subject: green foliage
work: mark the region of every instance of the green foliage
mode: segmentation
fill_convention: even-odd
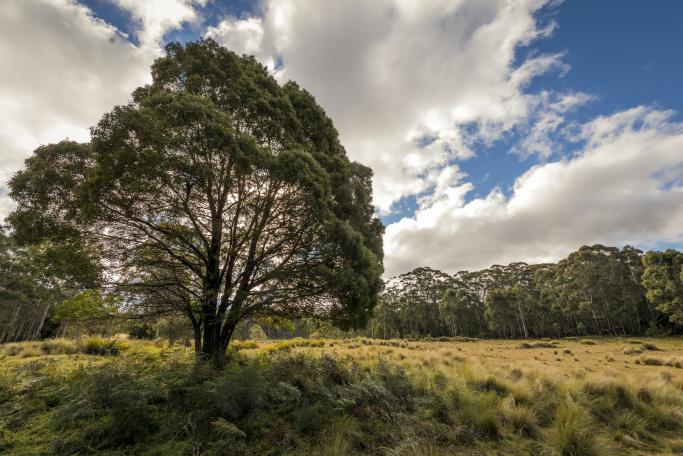
[[[267,335],[261,327],[261,326],[257,324],[253,324],[250,328],[249,333],[249,338],[252,340],[262,341],[267,339]]]
[[[151,324],[147,322],[143,321],[137,321],[130,324],[128,328],[128,334],[130,338],[135,339],[151,339],[155,337],[156,332]]]
[[[649,252],[644,256],[643,261],[645,268],[643,275],[643,283],[647,290],[647,297],[659,310],[668,315],[671,322],[683,325],[683,253],[670,249],[663,252]]]
[[[110,295],[103,295],[99,290],[88,290],[66,299],[57,304],[53,315],[53,319],[58,322],[68,324],[73,334],[77,335],[84,334],[106,334],[110,332],[113,327],[111,323],[113,318],[118,314],[118,299]]]
[[[178,342],[182,343],[185,346],[189,346],[193,338],[192,326],[186,317],[180,316],[173,316],[159,319],[154,326],[154,331],[155,335],[168,341],[172,345]]]
[[[99,264],[116,270],[117,285],[137,314],[183,315],[191,322],[198,350],[219,366],[237,323],[246,318],[316,315],[327,318],[345,329],[364,326],[381,290],[383,224],[374,216],[371,193],[372,170],[348,159],[332,122],[310,94],[291,81],[282,87],[254,57],[240,57],[209,39],[183,45],[172,42],[152,67],[152,84],[134,90],[131,103],[113,108],[91,130],[91,141],[85,145],[67,141],[39,147],[9,183],[17,208],[10,217],[13,228],[28,242],[84,245],[98,253]]]

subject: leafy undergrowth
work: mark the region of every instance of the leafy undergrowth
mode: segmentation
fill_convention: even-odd
[[[27,343],[25,350],[41,350],[28,357],[6,352],[0,363],[0,454],[18,455],[57,454],[145,455],[350,455],[553,454],[573,456],[611,454],[675,454],[683,447],[680,436],[683,431],[683,384],[672,380],[636,387],[606,379],[556,380],[537,372],[514,369],[507,375],[484,374],[463,361],[454,376],[446,376],[438,369],[410,370],[391,362],[363,362],[318,351],[333,342],[295,340],[266,346],[261,350],[249,342],[231,349],[232,362],[220,373],[202,365],[194,365],[191,349],[135,342],[118,344],[113,354],[109,342],[95,343],[56,342],[46,348]]]

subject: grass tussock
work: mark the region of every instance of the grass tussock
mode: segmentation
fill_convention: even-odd
[[[127,348],[125,343],[115,339],[108,339],[100,337],[88,337],[80,340],[79,345],[80,351],[86,354],[104,356],[117,356],[123,350]]]
[[[679,358],[663,358],[644,355],[635,360],[636,365],[637,364],[652,366],[666,366],[675,368],[679,369],[683,369],[683,359]]]
[[[565,403],[559,408],[555,417],[553,429],[553,439],[555,448],[558,454],[562,456],[597,456],[605,453],[601,449],[595,437],[595,429],[588,414],[583,410],[575,405],[570,403]]]
[[[43,356],[58,355],[88,354],[93,355],[117,355],[128,347],[127,343],[116,339],[110,339],[95,336],[91,337],[84,337],[79,340],[61,339],[50,339],[38,342],[26,342],[18,344],[8,344],[0,347],[0,356],[7,357],[30,358]]]
[[[524,342],[518,345],[518,348],[522,349],[545,348],[557,348],[557,344],[552,342],[540,341],[536,342]]]

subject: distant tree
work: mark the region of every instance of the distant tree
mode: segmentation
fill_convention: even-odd
[[[462,287],[450,288],[444,294],[440,307],[440,317],[447,328],[451,336],[459,336],[463,335],[468,337],[481,336],[484,324],[484,318],[483,309],[479,300],[475,293]]]
[[[16,238],[6,234],[4,230],[0,229],[0,342],[5,342],[40,338],[43,335],[50,335],[48,329],[54,330],[50,324],[55,308],[60,302],[84,289],[92,289],[98,286],[98,269],[93,266],[91,254],[78,245],[70,243],[55,244],[44,242],[27,247],[19,245]]]
[[[252,324],[249,330],[249,339],[252,340],[263,340],[267,339],[267,335],[263,329],[259,324]]]
[[[645,267],[642,278],[643,284],[647,290],[647,297],[659,310],[668,316],[671,322],[683,325],[683,253],[675,250],[670,249],[663,252],[649,252],[644,256],[643,261]]]
[[[400,327],[398,332],[402,336],[413,336],[426,335],[437,336],[442,332],[443,324],[439,314],[439,308],[443,295],[450,285],[452,279],[448,274],[426,267],[421,267],[387,281],[382,310],[383,324],[386,324],[386,318],[392,318],[389,314],[393,313]]]
[[[101,252],[109,284],[123,294],[129,310],[144,309],[185,315],[193,325],[196,349],[200,355],[220,366],[236,325],[243,319],[267,315],[292,316],[314,314],[331,318],[342,327],[362,326],[375,304],[381,287],[383,226],[373,215],[370,168],[349,161],[332,122],[309,94],[291,82],[281,87],[253,57],[240,57],[208,40],[183,45],[168,44],[166,56],[157,60],[152,67],[152,84],[135,90],[131,104],[116,107],[93,128],[91,142],[83,145],[68,141],[40,147],[10,183],[11,193],[18,206],[10,218],[15,230],[34,241],[79,239]]]
[[[53,313],[53,319],[65,325],[71,326],[71,333],[76,335],[84,333],[91,334],[107,334],[110,330],[114,319],[118,313],[117,299],[113,296],[108,296],[103,294],[98,290],[88,290],[65,299],[57,304]]]
[[[518,262],[507,265],[495,265],[479,271],[461,271],[451,276],[431,268],[421,268],[388,280],[381,303],[376,309],[369,335],[379,334],[383,337],[441,335],[464,335],[480,337],[554,337],[595,334],[624,335],[628,334],[639,335],[650,331],[677,330],[676,323],[664,321],[675,306],[674,294],[665,290],[676,290],[674,281],[666,288],[661,277],[678,277],[674,267],[668,272],[653,267],[646,275],[641,251],[627,245],[621,249],[597,245],[582,247],[558,262],[534,265]],[[644,281],[651,274],[654,287],[661,287],[659,295],[666,298],[658,300],[652,292],[645,294]],[[427,325],[429,315],[435,315],[434,306],[437,301],[440,326]],[[657,307],[648,299],[649,295],[663,306]],[[653,259],[662,256],[665,252],[651,254]]]

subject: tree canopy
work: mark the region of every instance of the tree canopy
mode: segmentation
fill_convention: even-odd
[[[210,40],[181,45],[171,43],[152,67],[152,84],[136,89],[129,104],[112,108],[91,131],[91,141],[82,145],[68,140],[38,148],[9,184],[18,207],[9,219],[23,242],[79,242],[99,252],[107,286],[123,296],[127,310],[186,315],[193,325],[197,352],[220,363],[238,321],[261,315],[316,315],[330,317],[342,327],[362,326],[373,308],[381,287],[383,229],[371,205],[371,169],[348,159],[332,122],[310,94],[291,81],[281,87],[253,57],[240,57]]]
[[[679,325],[683,325],[683,253],[672,249],[661,252],[648,252],[643,259],[645,267],[643,274],[643,283],[648,288],[647,297],[660,311],[669,315],[670,321]]]

